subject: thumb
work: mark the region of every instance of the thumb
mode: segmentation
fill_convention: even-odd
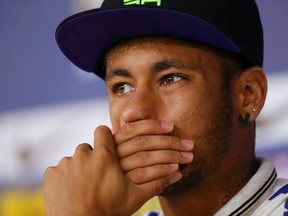
[[[116,155],[114,144],[113,137],[111,130],[106,126],[102,125],[97,127],[94,132],[94,150],[98,149],[101,147],[105,147],[105,149],[109,151],[111,154]]]

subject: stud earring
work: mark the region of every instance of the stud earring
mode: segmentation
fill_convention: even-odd
[[[256,112],[256,108],[253,108],[252,111],[255,112]]]

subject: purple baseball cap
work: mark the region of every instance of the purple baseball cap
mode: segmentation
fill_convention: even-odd
[[[255,0],[105,0],[100,8],[91,10],[76,14],[68,18],[61,22],[56,31],[56,39],[59,46],[66,57],[79,68],[85,71],[94,73],[105,80],[105,70],[103,67],[103,59],[107,50],[122,41],[137,37],[154,36],[168,36],[195,42],[223,49],[244,56],[251,65],[263,66],[263,31],[258,9]]]

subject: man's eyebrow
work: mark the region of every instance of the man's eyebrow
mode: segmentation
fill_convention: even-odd
[[[157,62],[151,67],[151,71],[157,73],[155,72],[160,72],[166,70],[170,68],[174,68],[183,69],[194,70],[198,68],[196,65],[189,65],[182,62],[178,60],[174,59],[167,59],[165,60],[164,60]]]
[[[170,69],[171,68],[184,69],[191,70],[195,70],[199,68],[198,66],[194,65],[189,65],[182,62],[176,59],[164,59],[166,60],[162,60],[153,64],[150,69],[152,73],[155,73]],[[115,68],[117,69],[114,69],[106,71],[106,75],[105,80],[106,82],[109,81],[115,77],[119,77],[130,78],[132,77],[132,75],[128,70],[119,68]]]
[[[115,77],[127,77],[125,78],[129,77],[129,78],[133,76],[129,73],[130,72],[124,69],[112,69],[114,70],[110,70],[106,71],[105,81],[107,82],[108,81],[114,78]]]

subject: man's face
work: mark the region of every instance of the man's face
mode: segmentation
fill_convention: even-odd
[[[194,151],[194,159],[191,164],[181,166],[184,178],[164,191],[162,195],[166,196],[180,194],[186,191],[201,186],[209,176],[216,174],[230,148],[231,130],[231,120],[232,110],[229,95],[222,93],[221,67],[215,54],[201,46],[197,46],[190,43],[168,39],[140,39],[125,44],[116,48],[108,54],[106,68],[107,74],[106,78],[109,98],[110,115],[113,126],[121,127],[130,122],[151,119],[169,121],[174,124],[173,136],[193,140],[195,144]]]

